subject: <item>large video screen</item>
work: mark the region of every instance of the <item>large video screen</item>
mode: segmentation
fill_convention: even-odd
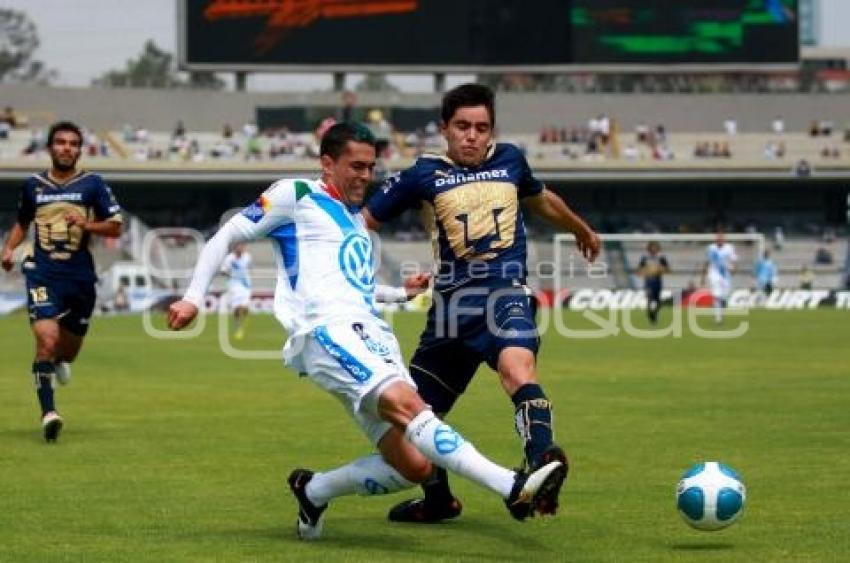
[[[797,0],[572,0],[571,14],[574,62],[585,64],[610,64],[633,63],[653,64],[668,63],[698,64],[707,63],[796,63],[799,57],[798,11]]]
[[[403,69],[476,68],[492,66],[562,65],[571,63],[570,15],[569,2],[562,0],[182,0],[182,62],[190,68],[284,67],[305,69],[352,68],[362,67]]]
[[[460,69],[485,70],[495,67],[566,67],[570,65],[651,64],[729,64],[797,63],[799,54],[797,0],[181,0],[181,62],[188,67],[228,70],[248,69],[339,70],[357,69],[432,71]]]

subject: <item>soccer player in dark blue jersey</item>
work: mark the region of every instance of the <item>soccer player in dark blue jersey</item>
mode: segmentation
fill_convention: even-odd
[[[638,268],[638,274],[644,278],[644,286],[647,298],[647,312],[650,323],[654,326],[658,321],[658,315],[661,304],[661,295],[663,287],[663,275],[670,272],[669,264],[666,257],[660,254],[661,248],[658,242],[653,241],[647,244],[647,254],[641,257]]]
[[[445,155],[425,155],[401,174],[390,178],[373,196],[362,213],[373,229],[411,208],[420,208],[437,244],[438,266],[434,281],[434,303],[409,368],[420,394],[436,413],[448,413],[483,361],[498,373],[503,387],[514,403],[516,429],[524,444],[526,464],[533,469],[556,459],[565,463],[561,484],[566,477],[566,454],[553,441],[551,405],[537,379],[536,356],[539,344],[531,292],[526,286],[526,235],[520,202],[561,230],[575,233],[579,250],[591,262],[598,254],[600,246],[598,235],[557,196],[534,177],[522,153],[511,144],[494,143],[494,94],[485,85],[465,84],[444,95],[441,111],[441,130],[449,146]],[[425,499],[412,499],[395,506],[388,515],[393,521],[432,522],[460,515],[461,505],[451,492],[445,471],[439,470],[424,485]],[[560,482],[548,504],[540,507],[540,513],[555,513]]]
[[[30,224],[35,224],[34,253],[23,260],[22,267],[25,276],[31,329],[36,342],[35,358],[32,367],[36,391],[41,408],[43,434],[48,442],[56,441],[64,423],[54,406],[53,379],[65,385],[70,377],[70,366],[80,351],[95,303],[96,275],[88,244],[91,235],[114,237],[120,236],[122,219],[119,206],[109,187],[99,175],[77,169],[77,163],[81,154],[82,134],[78,126],[70,122],[58,122],[50,128],[46,145],[52,162],[51,168],[28,178],[22,189],[17,219],[2,250],[2,266],[7,272],[14,266],[13,251],[25,240]]]

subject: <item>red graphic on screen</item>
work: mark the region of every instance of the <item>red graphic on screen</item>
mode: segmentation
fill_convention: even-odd
[[[268,17],[265,30],[254,40],[258,53],[264,53],[271,49],[290,31],[307,27],[321,19],[334,19],[376,16],[412,12],[418,8],[418,0],[212,0],[204,11],[204,16],[209,22],[225,18],[247,18]]]

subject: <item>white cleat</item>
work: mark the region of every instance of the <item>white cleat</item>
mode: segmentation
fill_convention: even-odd
[[[57,362],[55,366],[55,374],[57,382],[61,385],[66,385],[70,382],[71,374],[71,364],[68,362]]]
[[[56,442],[63,425],[62,417],[55,411],[49,411],[42,417],[42,424],[44,437],[47,442]]]

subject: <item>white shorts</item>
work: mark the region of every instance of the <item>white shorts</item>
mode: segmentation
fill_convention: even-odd
[[[391,427],[389,423],[380,418],[377,412],[377,400],[382,390],[395,381],[403,381],[415,388],[415,384],[405,366],[397,340],[389,327],[376,319],[351,321],[319,326],[305,336],[299,362],[309,377],[317,384],[338,398],[372,443],[376,444]]]
[[[251,289],[242,285],[236,285],[229,287],[226,294],[227,304],[231,311],[240,307],[249,307],[251,296]]]
[[[719,299],[726,299],[729,295],[731,288],[731,284],[730,280],[723,276],[718,274],[709,274],[708,280],[709,282],[709,286],[712,296]]]

